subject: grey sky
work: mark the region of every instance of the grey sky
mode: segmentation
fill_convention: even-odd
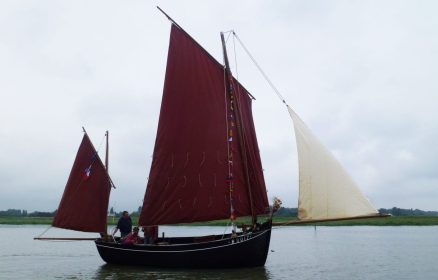
[[[154,6],[159,5],[216,58],[222,62],[219,32],[234,29],[286,99],[323,143],[335,154],[376,207],[398,207],[437,210],[438,186],[438,149],[436,143],[438,136],[438,86],[436,77],[438,73],[437,1],[238,1],[175,1],[8,1],[2,0],[0,7],[0,209],[16,208],[47,211],[56,210],[82,136],[81,127],[85,126],[96,147],[101,143],[105,130],[110,130],[110,172],[117,188],[112,194],[110,204],[118,210],[134,210],[141,204],[149,171],[159,112],[167,52],[170,24]],[[292,124],[286,109],[237,45],[237,68],[232,58],[233,72],[257,99],[254,105],[255,121],[269,195],[282,197],[286,207],[295,207],[297,203],[297,158]]]

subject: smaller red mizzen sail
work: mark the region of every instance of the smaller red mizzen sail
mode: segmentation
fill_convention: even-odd
[[[98,155],[87,134],[85,133],[79,148],[59,206],[55,217],[52,224],[55,227],[80,231],[89,232],[107,232],[107,212],[111,187],[111,182],[104,165]]]

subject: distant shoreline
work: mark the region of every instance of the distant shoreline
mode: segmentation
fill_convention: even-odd
[[[315,225],[324,226],[434,226],[438,225],[438,216],[393,216],[395,217],[383,218],[374,218],[358,220],[327,222],[318,223]],[[7,225],[51,225],[53,217],[22,217],[0,216],[0,224]],[[180,224],[187,226],[225,226],[230,222],[227,220],[216,221],[188,224]],[[273,222],[284,222],[293,220],[293,218],[281,217],[275,217]],[[108,225],[112,226],[117,223],[118,218],[108,217]],[[249,219],[242,218],[236,222],[238,225],[243,223],[248,224],[250,223]],[[301,225],[288,225],[291,226],[313,226],[316,224],[303,224]],[[138,221],[138,217],[132,217],[134,223]]]

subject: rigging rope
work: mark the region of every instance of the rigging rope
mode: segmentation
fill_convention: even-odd
[[[235,30],[229,30],[231,31],[223,32],[224,33],[228,33],[227,40],[225,41],[228,41],[230,35],[232,34],[233,36],[233,45],[234,53],[236,80],[238,81],[237,56],[235,40],[236,39],[240,44],[243,49],[249,57],[259,71],[280,100],[288,109],[293,110],[287,103],[286,101],[279,91],[260,66],[255,59],[248,49],[243,43],[234,31]],[[231,193],[230,194],[230,199],[232,203]],[[228,121],[227,123],[227,132],[228,130]],[[234,225],[234,221],[231,221],[233,225]],[[228,112],[225,113],[228,114]],[[225,70],[224,73],[225,75]]]
[[[281,101],[287,106],[289,105],[287,103],[279,91],[272,82],[266,74],[262,69],[255,59],[234,31],[233,32],[234,37],[238,40],[238,41],[244,50],[250,58],[262,75],[265,79]]]
[[[228,222],[227,225],[226,225],[223,233],[221,239],[224,239],[225,233],[227,230],[231,222]]]
[[[40,235],[36,236],[36,238],[41,238],[42,236],[43,235],[50,229],[52,228],[52,225],[49,225],[48,228],[43,231]]]
[[[234,56],[235,64],[236,80],[239,81],[238,67],[237,62],[237,56],[236,47],[235,40],[235,36],[233,36],[233,44]],[[233,34],[235,34],[233,29]]]
[[[234,52],[235,57],[236,73],[237,75],[237,60],[236,55],[235,42],[234,38],[236,38],[239,43],[256,67],[264,78],[272,89],[283,104],[288,108],[292,110],[293,110],[287,103],[286,101],[279,91],[260,66],[255,59],[248,49],[243,43],[234,31],[235,30],[231,30],[232,34],[233,34]],[[276,226],[279,227],[284,226],[282,225],[280,226]]]
[[[106,134],[102,137],[102,138],[99,145],[97,150],[96,151],[97,155],[102,145],[104,140],[105,140]]]

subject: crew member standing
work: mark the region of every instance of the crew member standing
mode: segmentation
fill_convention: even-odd
[[[121,233],[121,238],[123,238],[127,235],[131,233],[132,227],[132,221],[130,216],[129,215],[128,211],[123,211],[123,214],[118,221],[117,225],[113,232],[113,234],[114,236],[119,229]]]

